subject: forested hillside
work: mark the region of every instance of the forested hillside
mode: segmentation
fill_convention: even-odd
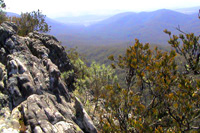
[[[6,14],[5,10],[6,6],[4,0],[0,0],[0,93],[0,132],[4,133],[11,132],[68,133],[80,133],[84,132],[89,133],[124,133],[153,132],[157,133],[192,132],[196,133],[200,132],[200,38],[199,26],[200,28],[200,9],[198,14],[186,14],[166,9],[155,10],[157,11],[135,13],[131,12],[120,13],[106,19],[87,26],[72,24],[65,24],[46,17],[40,10],[28,12],[23,12],[19,15],[11,13]],[[54,36],[47,34],[54,34]]]
[[[110,65],[111,61],[108,60],[108,55],[109,57],[112,53],[115,57],[119,57],[118,56],[125,53],[126,49],[130,46],[134,44],[134,42],[130,42],[124,43],[126,42],[117,44],[119,43],[106,46],[97,46],[83,45],[75,47],[76,51],[80,53],[79,54],[87,60],[87,63],[88,65],[92,63],[92,61],[95,61],[101,64],[103,64]],[[151,49],[158,47],[158,49],[165,51],[170,51],[170,49],[171,49],[169,45],[167,45],[151,44]],[[72,47],[66,47],[66,49],[70,49]]]

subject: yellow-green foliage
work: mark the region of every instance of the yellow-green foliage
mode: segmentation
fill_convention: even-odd
[[[166,30],[163,31],[168,34],[170,38],[170,40],[168,42],[176,51],[179,54],[184,57],[185,60],[187,64],[185,65],[187,73],[193,72],[195,75],[200,74],[200,68],[199,63],[200,57],[199,53],[200,49],[199,44],[199,40],[200,36],[195,36],[194,33],[188,34],[184,33],[179,35],[179,37],[175,35],[172,36],[170,32]],[[181,42],[179,40],[180,38]],[[182,41],[182,46],[181,44]]]
[[[159,50],[156,46],[153,50],[149,44],[142,44],[136,38],[134,45],[129,47],[123,55],[119,55],[117,60],[114,55],[107,57],[113,62],[111,66],[115,69],[124,72],[125,78],[120,82],[124,81],[123,86],[114,80],[113,71],[111,68],[94,63],[88,68],[83,61],[78,58],[74,62],[77,69],[75,72],[77,75],[77,80],[76,85],[78,89],[76,92],[81,97],[87,96],[82,100],[85,101],[85,105],[91,104],[90,95],[86,94],[92,94],[92,100],[94,107],[94,111],[92,115],[93,117],[96,107],[100,106],[97,117],[98,117],[100,130],[103,132],[152,132],[200,132],[200,76],[200,65],[199,61],[200,56],[200,52],[199,36],[195,36],[193,33],[189,34],[184,33],[178,36],[172,35],[168,30],[163,31],[170,36],[169,44],[173,48],[169,51],[165,51]],[[178,66],[183,64],[185,67]]]
[[[199,123],[200,117],[200,101],[200,79],[194,75],[199,75],[199,55],[200,57],[199,48],[200,48],[199,41],[199,37],[197,37],[192,34],[186,34],[179,37],[183,42],[183,46],[179,46],[178,37],[176,36],[171,37],[169,42],[176,51],[172,50],[169,52],[164,52],[156,48],[152,51],[149,47],[149,44],[142,44],[136,38],[135,44],[127,49],[125,56],[120,56],[116,61],[112,55],[108,58],[114,61],[113,67],[123,69],[126,73],[126,87],[122,87],[117,84],[110,85],[106,87],[106,92],[101,96],[104,100],[104,110],[102,110],[101,121],[101,127],[103,132],[170,132],[199,131],[200,127]],[[177,63],[175,61],[176,53],[183,56],[187,63],[188,63],[185,71],[178,71]],[[170,32],[166,31],[166,33],[171,34]]]
[[[75,73],[74,74],[76,78],[75,81],[76,81],[74,85],[76,89],[74,92],[75,95],[81,100],[89,114],[94,114],[97,109],[99,105],[99,102],[101,95],[105,93],[105,88],[108,84],[112,84],[117,81],[117,77],[115,76],[114,75],[114,71],[111,67],[103,65],[93,62],[92,63],[90,66],[87,66],[83,60],[84,59],[81,59],[76,49],[71,49],[67,50],[68,56],[71,60],[75,68],[74,67],[74,71],[62,74],[62,76],[65,80],[71,73]]]

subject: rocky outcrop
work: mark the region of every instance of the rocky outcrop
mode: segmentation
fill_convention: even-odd
[[[66,54],[65,49],[61,46],[59,42],[55,37],[48,35],[40,34],[37,32],[29,33],[28,37],[23,37],[16,35],[17,27],[12,23],[5,22],[0,27],[0,110],[0,132],[29,132],[44,133],[85,132],[97,132],[97,131],[91,120],[85,111],[79,100],[70,93],[73,88],[73,76],[70,77],[67,83],[63,82],[61,78],[61,73],[74,69]]]

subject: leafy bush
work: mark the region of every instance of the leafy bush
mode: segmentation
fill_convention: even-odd
[[[0,0],[0,24],[4,21],[6,20],[6,13],[1,9],[5,9],[6,6],[4,0]]]
[[[47,32],[50,31],[50,26],[46,23],[45,18],[46,16],[42,14],[42,13],[39,9],[36,13],[36,11],[24,13],[23,14],[22,12],[20,17],[15,17],[9,18],[12,22],[16,23],[19,29],[18,34],[22,36],[24,36],[28,35],[28,33],[35,31],[43,32]]]
[[[100,100],[101,95],[105,93],[105,88],[108,84],[112,84],[117,81],[117,77],[115,76],[114,75],[114,70],[109,66],[101,65],[94,62],[89,66],[86,65],[83,58],[81,59],[79,54],[76,50],[76,49],[72,48],[67,51],[69,57],[75,68],[73,69],[75,70],[67,73],[66,72],[62,74],[63,79],[67,79],[70,74],[74,74],[76,78],[76,81],[74,85],[76,89],[74,92],[75,95],[81,100],[87,111],[92,117],[93,118],[95,117],[96,111],[101,104],[101,98]]]
[[[116,61],[112,55],[108,58],[114,61],[113,68],[122,68],[126,73],[126,87],[122,88],[117,83],[106,87],[107,93],[101,97],[104,99],[104,110],[102,110],[101,121],[102,132],[150,132],[154,131],[159,132],[200,131],[200,102],[199,104],[200,96],[200,78],[195,77],[199,74],[199,47],[200,49],[199,41],[199,37],[194,36],[194,34],[188,34],[182,35],[182,33],[179,37],[184,44],[181,46],[177,36],[170,37],[170,41],[169,42],[175,50],[171,50],[171,52],[163,52],[155,48],[154,51],[149,49],[149,44],[143,44],[136,40],[134,45],[127,49],[125,56],[120,56]],[[185,72],[178,71],[178,67],[175,58],[178,54],[182,55],[186,61]],[[171,33],[165,30],[167,34],[171,35]]]

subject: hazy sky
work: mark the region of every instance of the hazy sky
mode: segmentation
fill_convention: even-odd
[[[56,17],[60,17],[66,15],[77,15],[89,13],[94,13],[99,14],[110,13],[110,14],[114,11],[116,12],[120,10],[123,11],[133,11],[137,12],[142,11],[147,11],[165,8],[169,9],[173,9],[189,7],[200,6],[200,0],[4,0],[7,6],[7,11],[18,13],[25,12],[29,11],[28,12],[39,9],[42,10],[43,14],[45,14],[49,17],[55,18]]]

